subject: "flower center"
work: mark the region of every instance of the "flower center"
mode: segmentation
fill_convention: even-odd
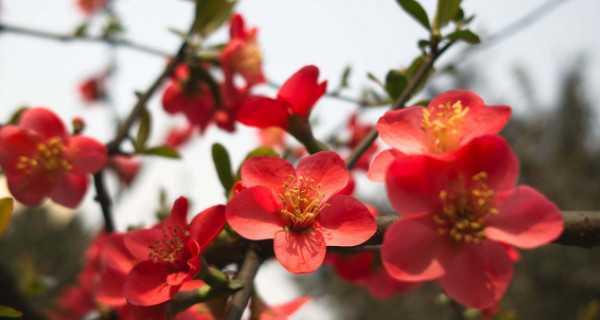
[[[51,173],[63,171],[69,171],[73,168],[71,164],[64,156],[64,145],[62,141],[59,137],[54,137],[43,143],[39,143],[37,146],[37,152],[32,157],[20,156],[17,163],[17,169],[28,175],[32,174],[36,170],[42,170],[48,173]]]
[[[189,235],[187,231],[179,227],[164,227],[162,230],[163,238],[152,243],[149,248],[150,250],[149,259],[156,263],[164,263],[177,264],[184,261],[184,256],[185,240]]]
[[[433,220],[437,226],[437,231],[440,236],[447,236],[453,241],[457,243],[480,243],[485,237],[484,231],[485,225],[485,217],[490,214],[496,214],[497,210],[494,206],[493,202],[494,192],[487,184],[487,172],[480,172],[472,177],[468,187],[464,187],[457,192],[451,193],[443,189],[439,195],[442,205],[442,210],[433,216]]]
[[[426,134],[429,141],[429,146],[432,152],[437,153],[443,153],[455,149],[458,145],[460,141],[460,135],[465,116],[469,111],[469,107],[464,107],[459,100],[453,104],[447,103],[434,108],[424,109],[423,114],[422,127]]]
[[[252,40],[246,43],[240,47],[239,51],[234,55],[232,64],[234,68],[244,76],[253,77],[260,75],[261,70],[262,58],[262,54],[259,47],[256,42]]]
[[[294,230],[299,231],[303,230],[311,226],[323,207],[322,202],[324,195],[319,192],[317,185],[313,179],[300,176],[301,177],[292,177],[284,185],[283,191],[279,196],[283,206],[280,212],[283,219],[287,222],[289,227]]]

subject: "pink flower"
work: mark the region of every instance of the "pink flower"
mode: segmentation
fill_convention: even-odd
[[[393,148],[377,154],[369,169],[369,178],[375,181],[383,181],[387,168],[397,156],[407,154],[423,154],[438,157],[445,157],[475,138],[487,134],[496,134],[504,127],[510,117],[511,109],[507,106],[486,106],[481,98],[473,92],[461,90],[453,90],[440,94],[429,103],[428,107],[414,106],[388,112],[379,119],[376,128],[382,140]]]
[[[381,251],[383,264],[391,276],[402,281],[419,281],[437,280],[449,296],[467,306],[479,309],[489,307],[501,299],[511,280],[515,255],[511,247],[530,249],[549,243],[559,236],[563,228],[563,220],[558,208],[538,192],[527,186],[516,186],[518,171],[518,162],[507,143],[498,136],[487,135],[474,139],[462,147],[451,157],[443,159],[427,156],[406,156],[397,158],[388,168],[386,176],[386,185],[388,196],[393,207],[403,217],[387,230]]]
[[[70,136],[67,132],[63,123],[57,115],[45,108],[29,108],[21,115],[18,125],[8,125],[0,128],[0,164],[7,178],[9,190],[16,199],[26,205],[31,206],[40,204],[44,198],[48,197],[57,203],[72,208],[76,208],[87,191],[89,175],[102,169],[107,164],[107,152],[105,146],[94,139],[81,135]]]
[[[154,227],[147,229],[133,231],[124,238],[124,243],[131,255],[139,261],[128,274],[123,290],[125,296],[130,304],[145,306],[157,305],[167,301],[183,287],[193,280],[200,269],[200,256],[203,251],[221,231],[225,223],[224,206],[215,206],[207,209],[196,216],[188,226],[186,221],[188,203],[186,198],[180,197],[174,204],[170,216]]]
[[[245,188],[235,195],[227,206],[226,214],[229,225],[244,238],[255,240],[274,239],[274,250],[276,258],[289,272],[304,273],[315,271],[323,262],[326,252],[326,246],[355,246],[368,240],[376,231],[375,220],[364,205],[352,197],[336,194],[348,184],[349,174],[341,158],[335,152],[319,152],[301,159],[296,169],[288,162],[276,157],[254,157],[243,163],[241,170],[241,182]]]

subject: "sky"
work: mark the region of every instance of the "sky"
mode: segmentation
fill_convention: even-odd
[[[371,72],[383,79],[388,69],[406,66],[417,53],[416,40],[427,36],[425,31],[402,11],[393,0],[241,0],[236,10],[245,16],[249,24],[259,27],[259,37],[265,60],[265,72],[272,81],[280,83],[303,65],[315,63],[321,70],[323,79],[328,79],[333,87],[345,66],[352,65],[351,88],[344,93],[357,97],[362,85],[370,85],[365,73]],[[484,98],[488,104],[509,104],[518,112],[529,112],[512,73],[516,65],[528,70],[543,103],[556,99],[557,79],[581,53],[588,57],[587,84],[591,89],[600,87],[600,38],[597,34],[600,24],[597,17],[600,12],[600,1],[580,0],[563,0],[563,4],[539,21],[495,46],[477,52],[459,67],[476,65],[478,74],[492,84],[498,96]],[[107,47],[101,44],[79,43],[60,43],[7,34],[0,34],[0,119],[5,120],[20,104],[48,106],[68,119],[76,115],[84,117],[88,126],[86,133],[103,141],[111,139],[111,114],[104,105],[84,106],[76,95],[76,84],[87,76],[103,69],[107,62]],[[145,170],[131,189],[120,195],[120,201],[115,208],[117,226],[123,230],[128,224],[151,223],[160,187],[166,189],[171,198],[185,194],[192,199],[195,211],[225,201],[209,156],[211,143],[218,141],[230,148],[235,164],[256,144],[255,131],[242,127],[235,136],[212,129],[183,150],[183,161],[144,159]],[[128,39],[170,52],[177,48],[180,39],[167,29],[185,30],[192,17],[192,3],[184,0],[116,0],[115,10],[123,19]],[[0,21],[50,31],[69,33],[84,18],[75,8],[73,0],[2,0]],[[119,69],[111,86],[114,106],[123,117],[135,103],[134,91],[146,88],[165,64],[162,58],[120,48],[116,53]],[[472,27],[480,33],[483,39],[543,4],[543,0],[511,0],[497,1],[463,0],[466,13],[477,15]],[[270,302],[283,302],[297,294],[289,279],[277,264],[269,264],[259,274],[258,287]],[[323,125],[316,132],[318,136],[332,131],[356,106],[325,97],[317,105],[315,113]],[[154,117],[152,141],[158,143],[170,125],[181,123],[182,119],[169,118],[162,110],[157,95],[149,105]],[[93,201],[91,187],[82,208],[87,224],[92,227],[101,225],[99,208]],[[296,318],[303,319],[320,311],[320,319],[329,319],[323,303],[313,303]],[[454,48],[441,60],[440,65],[455,59],[461,48]],[[226,39],[226,30],[222,30],[209,40],[215,43]],[[421,0],[430,13],[435,7],[435,0]],[[600,91],[595,90],[592,102],[600,98]],[[112,179],[111,190],[116,190],[116,185]],[[264,92],[272,92],[267,88],[260,88]]]

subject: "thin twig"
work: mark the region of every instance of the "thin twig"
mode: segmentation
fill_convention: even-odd
[[[96,194],[95,200],[99,203],[101,209],[104,222],[104,228],[105,232],[110,233],[115,230],[115,226],[113,217],[112,206],[112,202],[110,197],[107,191],[104,180],[104,171],[102,170],[93,175],[93,177]]]
[[[258,254],[255,248],[251,246],[247,249],[245,258],[238,275],[238,280],[243,283],[243,288],[235,293],[230,299],[225,312],[225,320],[240,320],[250,298],[252,292],[254,279],[261,263],[262,263],[262,259]]]
[[[24,27],[4,23],[0,23],[0,33],[4,32],[18,34],[37,38],[62,42],[80,42],[112,44],[113,45],[156,56],[163,57],[170,57],[169,53],[162,50],[138,43],[126,39],[112,38],[101,36],[93,36],[87,35],[79,36],[72,34],[66,34],[50,32]]]

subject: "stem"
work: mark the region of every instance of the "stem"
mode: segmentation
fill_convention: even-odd
[[[413,77],[409,81],[399,97],[392,106],[393,109],[403,108],[410,98],[414,95],[418,88],[420,83],[424,80],[427,75],[432,69],[435,62],[447,49],[449,49],[454,42],[450,42],[440,49],[438,49],[438,42],[432,40],[432,44],[431,51],[427,57],[425,63],[422,64]],[[371,145],[374,142],[378,135],[376,130],[372,129],[369,133],[359,144],[348,158],[347,161],[347,165],[348,169],[352,169],[356,164],[362,155]]]
[[[161,57],[167,57],[171,56],[167,52],[142,44],[136,43],[130,40],[109,38],[101,36],[77,36],[70,34],[65,34],[49,32],[35,29],[12,25],[4,23],[0,23],[0,33],[4,32],[23,35],[40,39],[50,40],[62,42],[77,42],[100,43],[104,43],[126,48],[136,51]]]
[[[112,212],[112,202],[106,188],[104,180],[104,173],[102,169],[101,171],[97,172],[93,177],[96,194],[95,200],[99,203],[104,221],[104,230],[108,233],[112,233],[115,229],[115,227]]]
[[[238,279],[243,283],[243,288],[235,293],[231,298],[225,310],[225,320],[240,320],[250,298],[253,288],[253,282],[262,261],[262,259],[253,247],[249,247],[246,253],[242,266],[238,275]]]

